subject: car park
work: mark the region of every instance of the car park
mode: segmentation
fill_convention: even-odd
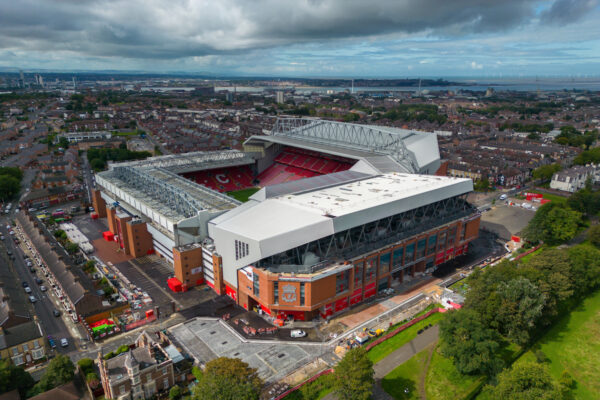
[[[307,335],[306,332],[300,329],[295,329],[290,332],[290,336],[293,338],[301,338],[306,336]]]

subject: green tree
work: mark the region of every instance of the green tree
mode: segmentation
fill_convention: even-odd
[[[574,292],[577,296],[581,297],[600,286],[600,250],[590,246],[580,245],[567,249],[571,268],[571,278]]]
[[[581,213],[570,209],[564,205],[555,203],[549,203],[540,207],[525,229],[523,231],[523,235],[529,240],[535,242],[542,241],[551,245],[557,245],[572,239],[575,235],[581,222]]]
[[[69,142],[67,138],[63,137],[62,136],[59,140],[58,144],[60,148],[67,149],[69,146]]]
[[[495,387],[487,386],[485,390],[489,397],[498,400],[560,400],[565,398],[557,383],[553,380],[545,366],[532,362],[526,362],[524,363],[517,363],[510,369],[499,374],[498,379],[498,383]]]
[[[520,277],[507,282],[500,282],[497,289],[500,305],[496,319],[501,332],[505,334],[508,338],[522,345],[528,342],[529,338],[529,332],[534,329],[538,320],[541,316],[545,301],[545,297],[536,286],[527,279]]]
[[[94,372],[94,362],[92,359],[88,358],[81,358],[77,363],[82,372],[86,375],[91,372]]]
[[[16,179],[20,182],[23,177],[23,171],[20,169],[16,167],[0,167],[0,175],[5,175],[10,176]]]
[[[588,234],[588,240],[597,247],[600,247],[600,225],[594,225],[589,229]]]
[[[181,394],[182,395],[180,386],[176,385],[175,384],[169,391],[169,399],[174,400],[178,400],[181,398]]]
[[[550,181],[553,175],[563,169],[560,164],[554,163],[556,164],[544,165],[539,167],[534,170],[532,174],[533,178],[537,180],[541,180],[543,182]]]
[[[33,396],[42,393],[71,381],[74,377],[75,367],[69,357],[65,355],[58,355],[49,363],[45,373],[40,380],[31,390],[28,394],[28,396]]]
[[[497,332],[485,326],[476,312],[465,308],[459,311],[449,311],[440,322],[440,336],[441,350],[444,355],[453,359],[454,364],[459,372],[463,374],[483,374],[492,375],[502,369],[503,362],[497,354],[499,337]]]
[[[366,350],[362,347],[358,347],[347,352],[342,360],[335,366],[334,375],[333,389],[339,400],[367,400],[371,397],[374,381],[374,374],[373,363],[367,356]]]
[[[17,389],[23,398],[28,390],[34,386],[34,381],[30,374],[21,367],[16,366],[8,359],[0,360],[0,393],[3,393]]]
[[[4,201],[11,199],[20,191],[20,181],[12,176],[6,175],[0,175],[0,199]]]
[[[65,250],[70,254],[73,254],[77,252],[79,248],[79,246],[75,243],[71,242],[67,242],[65,246]]]
[[[477,191],[482,192],[486,192],[490,190],[490,183],[488,179],[486,178],[476,182],[474,185],[474,190]]]
[[[254,400],[259,398],[260,392],[264,383],[258,375],[257,370],[248,366],[248,364],[236,358],[221,357],[208,362],[205,369],[200,376],[199,383],[194,387],[192,399],[197,400],[213,400],[217,399],[228,400]]]

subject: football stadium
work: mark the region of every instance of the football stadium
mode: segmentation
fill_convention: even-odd
[[[366,300],[397,282],[405,283],[433,272],[441,265],[467,252],[469,243],[478,236],[480,214],[465,198],[474,188],[471,180],[436,175],[440,162],[436,134],[432,133],[304,118],[279,118],[268,135],[252,136],[244,142],[242,151],[234,150],[188,153],[154,157],[145,160],[110,164],[109,169],[96,175],[97,189],[92,192],[93,204],[99,216],[107,219],[109,230],[125,253],[137,257],[156,253],[172,264],[174,277],[168,282],[173,290],[184,290],[195,285],[206,284],[220,294],[226,294],[244,309],[260,309],[271,315],[291,316],[299,320],[309,320],[319,316],[325,318]]]

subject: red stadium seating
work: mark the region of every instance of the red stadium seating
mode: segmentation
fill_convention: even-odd
[[[210,170],[199,171],[183,174],[183,176],[194,181],[199,184],[203,185],[220,192],[226,192],[239,190],[253,186],[253,175],[249,166],[242,166],[240,167],[221,168]]]

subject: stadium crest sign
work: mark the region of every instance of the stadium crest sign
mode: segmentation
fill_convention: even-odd
[[[296,287],[293,285],[287,284],[289,285],[282,286],[282,293],[281,297],[282,301],[286,302],[287,303],[291,303],[295,302],[297,298],[296,293]]]

